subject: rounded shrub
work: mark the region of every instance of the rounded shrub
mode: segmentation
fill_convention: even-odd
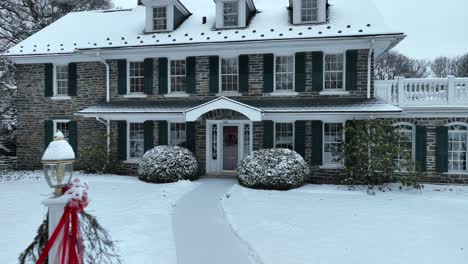
[[[199,169],[197,160],[194,154],[186,148],[175,146],[158,146],[146,152],[140,161],[138,171],[139,179],[146,182],[159,183],[163,183],[176,182],[180,180],[193,180],[197,178]]]
[[[287,149],[262,149],[264,150],[255,151],[240,162],[237,171],[239,183],[245,187],[261,189],[286,190],[299,187],[304,184],[306,178],[310,171],[304,159],[297,152]]]

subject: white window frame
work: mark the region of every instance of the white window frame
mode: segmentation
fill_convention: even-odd
[[[152,22],[152,31],[155,32],[164,32],[168,31],[169,25],[168,16],[168,11],[169,11],[167,6],[156,6],[152,7],[152,18],[151,16]],[[160,20],[163,21],[163,19],[157,18],[156,18],[154,14],[156,9],[164,9],[165,11],[165,26],[167,26],[163,29],[155,29],[156,24],[155,22],[156,20]]]
[[[408,122],[399,122],[391,125],[401,133],[401,126],[410,126],[412,129],[412,139],[411,160],[414,161],[415,161],[416,157],[416,125]],[[401,162],[401,155],[402,154],[398,153],[397,162],[397,166],[402,170],[406,170],[406,169],[403,164],[399,163]]]
[[[340,167],[343,165],[343,161],[330,162],[326,162],[325,159],[325,144],[330,144],[334,142],[325,142],[325,128],[327,124],[341,124],[342,126],[342,143],[340,144],[344,144],[345,138],[345,122],[323,122],[322,127],[322,154],[323,166],[326,167]]]
[[[239,90],[239,58],[238,56],[232,57],[220,57],[219,60],[219,94],[222,95],[233,95],[237,96],[240,95]],[[223,81],[222,83],[223,73],[222,69],[223,65],[223,60],[227,60],[230,59],[234,59],[236,60],[237,68],[237,74],[236,72],[237,78],[237,89],[233,91],[223,91]],[[225,76],[232,75],[234,74],[224,74]]]
[[[127,93],[125,97],[146,97],[145,93],[144,92],[144,61],[138,60],[129,61],[128,59],[127,64],[127,89]],[[143,86],[142,91],[143,92],[131,92],[131,79],[132,77],[130,73],[131,73],[131,67],[132,63],[141,63],[142,65],[141,78]]]
[[[71,121],[72,120],[66,119],[56,119],[58,120],[53,120],[53,131],[54,131],[53,135],[55,136],[55,134],[59,131],[57,130],[58,124],[59,123],[67,123],[68,125],[69,126]],[[66,136],[65,138],[68,142],[69,138],[69,134],[67,138]],[[68,133],[70,132],[70,128],[68,127]]]
[[[325,0],[318,0],[318,16],[316,21],[302,21],[302,0],[292,0],[293,8],[293,24],[310,24],[325,23],[327,19],[327,1]]]
[[[273,133],[274,137],[273,147],[276,148],[277,148],[277,144],[283,144],[282,142],[278,142],[277,140],[277,136],[276,132],[277,130],[276,125],[279,124],[292,124],[292,150],[295,150],[295,122],[274,122]]]
[[[346,91],[346,56],[345,52],[340,52],[336,53],[325,53],[323,57],[323,90],[325,93],[328,92],[342,92]],[[326,67],[326,57],[333,55],[339,55],[343,56],[343,88],[339,88],[327,89],[326,86],[326,72],[327,74]],[[333,72],[338,72],[336,71],[330,71]]]
[[[72,98],[68,95],[69,93],[69,82],[70,80],[69,75],[68,64],[55,64],[54,62],[53,67],[53,97],[50,99],[59,100],[68,100]],[[66,67],[67,69],[67,93],[65,94],[58,94],[58,67]]]
[[[215,24],[217,29],[225,29],[242,28],[246,27],[247,15],[247,7],[248,3],[244,0],[217,0],[216,3],[216,20]],[[224,3],[229,3],[231,2],[237,2],[238,4],[238,25],[236,26],[224,26]]]
[[[240,24],[240,2],[238,1],[225,1],[227,2],[222,2],[222,12],[223,28],[238,28]],[[225,15],[225,5],[228,4],[237,4],[237,25],[232,25],[226,26]],[[227,14],[230,15],[236,15],[234,14]]]
[[[145,32],[148,33],[169,32],[173,31],[174,29],[174,10],[176,2],[161,1],[160,3],[153,2],[151,5],[147,5],[146,8],[146,28]],[[166,8],[166,30],[154,30],[154,8]]]
[[[168,61],[168,92],[169,96],[188,96],[187,91],[187,63],[186,58],[180,59],[173,58]],[[172,71],[172,62],[174,61],[184,61],[185,63],[185,76],[184,74],[185,80],[185,90],[183,91],[173,91],[172,84],[172,76],[173,78]],[[176,75],[179,77],[182,75]]]
[[[143,132],[143,149],[144,147],[144,123],[138,122],[128,122],[127,120],[127,138],[126,142],[127,146],[127,161],[132,162],[136,162],[140,160],[142,158],[140,157],[131,157],[130,154],[131,153],[130,150],[130,130],[131,124],[139,124],[142,126]],[[144,153],[144,148],[143,150],[143,155]]]
[[[466,155],[466,163],[467,169],[465,170],[454,170],[450,168],[450,163],[449,161],[448,168],[448,173],[451,174],[460,174],[460,173],[464,174],[468,173],[468,123],[458,122],[454,122],[446,125],[448,128],[448,134],[453,133],[455,133],[454,130],[451,130],[451,127],[456,126],[462,126],[467,128],[467,130],[465,130],[467,134],[467,142],[465,142],[466,146],[467,146]],[[448,147],[449,156],[450,154],[450,138],[448,142],[447,141]],[[449,159],[450,161],[450,156]]]
[[[295,92],[295,75],[296,71],[295,64],[295,54],[287,54],[281,55],[283,54],[279,54],[274,56],[274,93],[285,94],[298,94],[296,93]],[[293,70],[292,73],[293,78],[292,79],[292,89],[290,90],[277,90],[277,66],[276,68],[277,59],[281,57],[292,57]]]
[[[187,128],[186,123],[180,122],[169,122],[168,125],[168,141],[169,145],[173,146],[177,146],[181,143],[185,142],[186,144],[187,140]],[[172,125],[176,125],[179,124],[183,124],[185,129],[185,137],[184,141],[176,145],[172,144],[172,138],[171,127]]]
[[[316,9],[317,15],[316,13],[317,17],[315,20],[309,20],[305,21],[303,18],[303,15],[305,7],[303,5],[303,1],[305,0],[300,0],[301,4],[300,12],[301,20],[302,23],[313,23],[318,21],[319,20],[320,6],[320,0],[309,0],[312,1],[316,1],[317,8]],[[312,10],[314,9],[312,8],[307,8]]]

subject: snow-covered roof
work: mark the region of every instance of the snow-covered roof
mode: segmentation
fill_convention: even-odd
[[[215,4],[213,0],[180,0],[192,14],[176,31],[166,33],[144,34],[146,13],[144,6],[138,6],[134,9],[120,10],[78,12],[69,14],[15,46],[5,53],[10,56],[70,53],[82,49],[95,49],[125,47],[154,46],[180,44],[203,43],[289,39],[302,39],[359,36],[401,34],[387,27],[372,0],[329,0],[329,23],[314,25],[291,25],[290,20],[289,0],[253,0],[259,13],[255,15],[246,29],[215,30]],[[207,17],[207,24],[202,23],[203,17]]]

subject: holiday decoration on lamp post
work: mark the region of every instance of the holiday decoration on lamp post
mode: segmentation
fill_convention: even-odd
[[[55,134],[54,141],[51,142],[44,153],[42,159],[44,174],[45,178],[47,182],[50,187],[55,189],[54,195],[59,196],[63,194],[63,188],[67,187],[72,177],[73,169],[73,163],[75,160],[75,154],[72,147],[70,145],[65,139],[63,134],[60,131]]]

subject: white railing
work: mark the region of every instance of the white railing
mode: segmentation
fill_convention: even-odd
[[[411,79],[407,79],[400,77],[395,80],[383,81],[375,81],[376,96],[381,98],[394,105],[403,106],[427,106],[468,107],[468,78],[456,78],[452,76],[445,78],[433,78]]]

